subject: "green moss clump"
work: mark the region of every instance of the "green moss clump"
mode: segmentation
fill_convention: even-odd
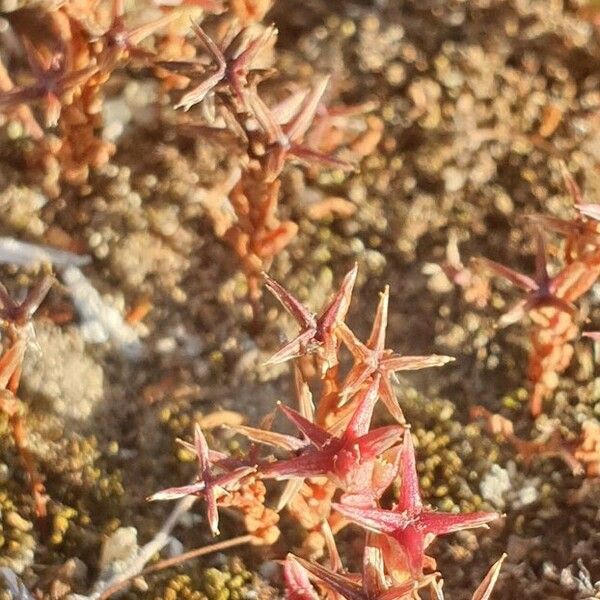
[[[437,508],[446,512],[467,512],[494,509],[482,499],[479,493],[479,483],[489,470],[500,459],[500,448],[491,438],[483,433],[480,426],[476,424],[464,424],[455,416],[455,407],[450,401],[442,399],[427,399],[412,388],[398,389],[399,400],[407,419],[411,423],[418,458],[417,467],[424,500]]]
[[[234,557],[229,559],[228,563],[220,568],[211,567],[198,569],[193,565],[186,565],[181,567],[182,571],[174,575],[159,574],[149,584],[148,591],[135,593],[135,597],[144,600],[241,600],[249,589],[254,587],[258,579],[254,574],[246,569],[240,558]]]

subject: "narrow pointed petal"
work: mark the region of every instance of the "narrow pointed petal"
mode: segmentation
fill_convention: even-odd
[[[538,285],[549,281],[549,276],[547,268],[547,257],[544,236],[540,228],[536,228],[536,245],[535,268],[535,279]]]
[[[401,459],[401,466],[400,470],[402,479],[398,500],[398,505],[397,509],[401,511],[408,511],[412,513],[418,512],[422,507],[422,502],[420,494],[418,477],[414,447],[411,434],[407,432],[404,438]]]
[[[298,323],[302,329],[316,329],[316,319],[313,313],[312,313],[280,284],[266,273],[264,273],[265,281],[265,286],[275,297],[285,309]]]
[[[398,544],[398,548],[403,555],[413,578],[418,579],[422,577],[425,555],[425,540],[423,532],[412,525],[402,530],[398,530],[391,535]]]
[[[55,281],[55,278],[50,275],[46,275],[36,283],[34,287],[29,291],[24,302],[22,303],[20,312],[22,313],[21,318],[23,322],[30,320],[44,300],[50,289]]]
[[[600,221],[600,204],[582,203],[578,203],[576,207],[580,213],[587,217],[595,220]]]
[[[198,85],[188,92],[184,94],[174,108],[177,109],[183,108],[184,111],[188,111],[193,106],[203,101],[207,96],[223,78],[223,74],[217,71],[216,73],[206,78]]]
[[[477,258],[472,261],[477,265],[507,280],[522,289],[529,292],[537,290],[538,285],[533,278],[517,272],[495,261],[485,258]]]
[[[205,487],[205,483],[201,481],[190,485],[168,488],[152,495],[147,498],[148,501],[158,501],[179,499],[186,496],[193,495],[199,496],[203,494]]]
[[[383,359],[380,364],[383,371],[393,372],[405,370],[416,370],[433,367],[439,367],[454,361],[455,357],[440,355],[418,356],[409,356],[393,355],[393,356]]]
[[[503,554],[499,560],[492,566],[479,586],[472,596],[472,600],[489,600],[494,587],[496,583],[503,563],[507,555]]]
[[[285,584],[285,596],[287,600],[319,600],[319,596],[311,585],[309,578],[305,569],[294,559],[292,555],[288,555],[283,564],[283,572]]]
[[[306,354],[313,344],[316,333],[316,329],[311,328],[303,332],[289,342],[282,348],[268,359],[264,364],[267,365],[274,365],[279,364]]]
[[[380,376],[377,374],[367,388],[360,392],[356,408],[346,428],[344,436],[344,440],[349,442],[368,433],[370,428],[373,411],[379,397],[379,390]]]
[[[330,77],[326,76],[317,81],[311,90],[304,99],[296,115],[287,123],[283,127],[284,131],[291,142],[297,142],[302,138],[312,123],[317,109],[323,95],[328,84]]]
[[[399,404],[388,376],[384,376],[380,381],[379,394],[382,401],[394,419],[401,424],[405,424],[406,422],[403,412]]]
[[[161,28],[167,25],[178,17],[177,11],[172,11],[150,22],[141,25],[130,30],[127,35],[129,43],[134,46],[138,44]]]
[[[207,510],[207,519],[211,532],[214,536],[219,535],[219,518],[216,495],[214,487],[209,487],[205,493],[205,498]]]
[[[304,418],[311,422],[314,422],[314,418],[315,408],[311,391],[309,385],[305,380],[300,369],[297,364],[294,364],[294,379],[296,394],[298,400],[299,412]]]
[[[578,221],[562,219],[560,218],[548,215],[534,215],[528,216],[535,224],[544,228],[545,229],[567,236],[581,233],[582,223]],[[589,233],[593,235],[592,231]]]
[[[384,350],[385,346],[385,339],[387,326],[389,299],[389,285],[386,285],[380,297],[371,332],[366,344],[369,348],[380,352]]]
[[[580,188],[566,166],[565,162],[561,160],[559,164],[565,187],[571,198],[575,206],[580,205],[583,200]]]
[[[552,295],[542,298],[530,300],[528,303],[528,309],[546,306],[552,307],[561,312],[564,312],[572,316],[577,310],[574,304],[568,302],[561,298]]]
[[[271,111],[258,94],[255,89],[250,88],[246,90],[246,101],[254,117],[266,135],[269,144],[278,144],[283,148],[288,148],[289,142],[280,125]]]
[[[374,532],[392,534],[409,526],[414,520],[404,513],[376,508],[372,509],[368,509],[334,503],[332,507],[345,517],[353,522]]]
[[[528,299],[524,299],[520,300],[514,305],[505,313],[500,317],[498,321],[498,325],[500,328],[504,328],[513,324],[521,320],[525,315],[529,305]]]
[[[375,371],[376,367],[368,362],[358,362],[350,369],[342,386],[341,397],[345,399],[350,397],[357,393],[360,388],[365,384]]]
[[[227,428],[243,435],[249,439],[256,442],[278,448],[294,452],[300,450],[306,446],[306,442],[295,437],[267,430],[246,426],[241,425],[237,426],[229,426]]]
[[[586,337],[595,341],[600,341],[600,332],[593,332],[589,331],[591,332],[583,332],[581,336]]]
[[[227,490],[236,487],[241,481],[245,477],[257,471],[257,467],[243,466],[237,468],[230,472],[215,477],[211,482],[211,486],[217,486]]]
[[[329,331],[336,323],[342,323],[346,316],[350,304],[352,292],[355,284],[358,267],[356,262],[352,269],[346,274],[338,291],[326,307],[322,312],[318,320],[319,324],[319,328],[321,332]]]
[[[226,64],[225,57],[215,42],[203,30],[198,23],[194,22],[193,27],[194,32],[204,45],[220,70],[224,71]]]
[[[390,448],[399,441],[404,433],[404,429],[400,426],[394,425],[379,428],[372,431],[357,439],[356,443],[359,447],[362,460],[372,460]]]
[[[304,483],[304,478],[297,478],[288,480],[281,495],[278,500],[275,509],[276,512],[280,512],[294,499],[301,489]]]
[[[205,478],[210,475],[210,465],[208,444],[200,426],[196,422],[194,429],[194,446],[199,465],[199,470],[203,478]]]
[[[280,460],[261,467],[260,472],[263,477],[272,478],[283,480],[294,478],[304,478],[315,477],[329,474],[333,469],[333,454],[320,451],[315,451],[313,452],[307,452],[300,456],[285,460]]]
[[[209,448],[209,460],[211,464],[230,458],[228,454],[213,450]],[[196,454],[196,447],[194,444],[182,439],[178,438],[177,437],[176,442],[191,453]]]
[[[309,421],[296,411],[280,403],[279,408],[285,415],[306,437],[313,445],[320,449],[330,442],[333,438],[328,432],[317,425]]]
[[[271,112],[279,124],[283,125],[291,120],[296,113],[297,113],[309,92],[308,88],[301,90],[297,90],[285,98],[274,105],[271,106]]]
[[[294,157],[301,161],[308,163],[313,163],[332,169],[339,169],[345,172],[355,171],[356,167],[353,163],[336,157],[330,154],[325,154],[303,145],[295,144],[289,148],[289,155]]]
[[[343,565],[331,527],[326,518],[321,524],[321,532],[324,537],[329,559],[330,570],[334,572],[339,572],[343,569]]]
[[[371,350],[357,338],[347,325],[341,323],[335,331],[345,345],[356,361],[363,361],[368,359],[371,355]]]
[[[382,552],[380,548],[374,545],[370,545],[369,540],[375,536],[368,532],[363,555],[363,587],[368,598],[377,598],[387,589],[384,567],[385,567]]]
[[[0,92],[0,109],[4,110],[9,109],[13,109],[23,104],[29,104],[42,98],[44,94],[43,90],[36,86],[21,88],[14,88],[8,91],[4,91]]]
[[[463,514],[454,514],[437,512],[423,511],[420,517],[420,520],[426,532],[437,536],[472,528],[483,527],[488,523],[499,518],[500,514],[488,512],[478,512]]]
[[[26,346],[24,340],[18,340],[13,344],[4,352],[0,358],[0,389],[7,389],[12,378],[20,369],[24,358]]]
[[[368,600],[361,586],[346,576],[333,572],[318,564],[310,562],[293,555],[293,559],[299,563],[309,574],[312,579],[339,594],[347,600]]]

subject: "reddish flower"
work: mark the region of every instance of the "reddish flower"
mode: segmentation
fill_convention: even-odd
[[[274,26],[267,27],[256,39],[249,39],[249,28],[242,28],[223,50],[211,39],[197,23],[193,23],[193,28],[195,33],[207,50],[215,65],[214,71],[204,73],[199,83],[183,96],[175,108],[182,108],[187,111],[193,106],[203,101],[207,95],[221,85],[227,84],[242,107],[247,107],[247,82],[254,60],[260,51],[265,48],[274,41],[277,31]],[[199,62],[170,61],[159,63],[162,67],[179,71],[191,71],[196,70],[201,66]]]
[[[254,117],[267,137],[267,155],[268,159],[265,165],[266,174],[269,179],[274,179],[280,174],[286,160],[295,158],[305,162],[312,163],[331,168],[336,168],[345,171],[351,171],[355,168],[351,163],[337,158],[330,154],[326,154],[309,147],[302,142],[312,124],[321,100],[329,81],[329,77],[322,77],[306,94],[291,116],[285,115],[286,109],[281,110],[279,106],[272,110],[262,101],[255,88],[249,88],[245,94],[252,113]]]
[[[357,264],[346,274],[339,290],[321,312],[318,316],[312,313],[284,288],[267,274],[265,276],[267,289],[273,294],[286,310],[300,324],[301,330],[299,334],[268,360],[266,364],[278,364],[297,357],[318,351],[329,368],[337,363],[337,353],[339,346],[335,330],[337,325],[343,321],[348,310],[351,296],[357,273]]]
[[[537,242],[536,265],[534,277],[530,277],[494,261],[484,258],[474,259],[477,264],[512,283],[526,292],[526,298],[520,301],[510,310],[501,317],[500,322],[501,326],[509,325],[521,319],[528,311],[545,306],[549,306],[571,315],[575,312],[575,308],[571,302],[564,299],[559,293],[561,287],[564,283],[566,269],[555,277],[551,278],[548,273],[545,246],[543,235],[538,229],[537,236]]]
[[[217,500],[229,490],[238,486],[243,478],[256,471],[256,467],[242,466],[220,475],[212,475],[210,452],[204,435],[200,427],[196,424],[194,434],[194,445],[198,460],[199,472],[196,482],[185,486],[169,488],[156,493],[149,497],[148,501],[177,499],[189,495],[204,496],[207,506],[207,515],[210,528],[214,536],[219,534]]]
[[[354,394],[370,379],[375,375],[379,375],[379,394],[388,409],[397,421],[404,423],[404,416],[395,396],[391,382],[391,378],[395,372],[403,370],[414,370],[443,365],[455,359],[451,357],[435,355],[427,356],[403,356],[396,354],[391,350],[385,348],[389,294],[389,286],[386,286],[380,298],[370,336],[365,344],[359,341],[348,327],[344,324],[340,324],[339,335],[354,357],[354,365],[348,374],[343,385],[343,397],[347,398]]]
[[[101,68],[97,65],[92,65],[79,69],[73,70],[70,59],[71,53],[66,47],[63,52],[53,53],[46,48],[38,48],[24,36],[22,40],[31,71],[36,81],[29,87],[15,87],[11,90],[0,93],[0,110],[4,110],[22,105],[29,105],[34,102],[42,102],[44,107],[46,126],[56,126],[61,113],[63,102],[69,103],[77,89],[78,89]]]
[[[424,508],[420,496],[414,449],[411,437],[408,433],[404,438],[401,460],[402,481],[397,506],[392,510],[368,509],[339,504],[334,504],[334,508],[345,517],[369,530],[387,535],[395,543],[385,544],[383,548],[385,563],[388,569],[393,569],[394,565],[398,565],[401,572],[407,568],[411,576],[418,579],[422,576],[426,548],[436,536],[471,528],[484,526],[499,517],[497,513],[481,512],[466,514],[454,514],[435,512]]]
[[[293,578],[286,576],[286,594],[290,599],[309,600],[313,597],[309,595],[313,587],[307,588],[310,579],[334,593],[338,597],[348,600],[399,600],[411,598],[416,588],[416,582],[412,580],[406,582],[399,586],[390,587],[386,582],[382,557],[378,548],[367,545],[363,555],[363,575],[342,574],[328,569],[320,565],[289,554],[284,565],[284,571],[293,574]]]
[[[359,505],[373,505],[374,501],[379,498],[397,474],[398,462],[390,464],[389,468],[382,468],[378,461],[383,453],[400,440],[403,430],[401,426],[388,426],[369,431],[372,413],[378,398],[379,381],[377,376],[369,387],[361,393],[355,413],[340,436],[334,435],[303,417],[300,413],[284,406],[279,406],[284,413],[308,439],[313,446],[294,458],[277,461],[260,468],[262,476],[285,479],[316,477],[326,475],[339,487],[345,491],[342,500]]]
[[[4,285],[0,284],[0,319],[8,325],[20,327],[25,325],[30,322],[31,318],[45,298],[52,285],[55,280],[52,276],[46,275],[37,282],[26,295],[24,300],[20,303],[15,302],[10,296]]]

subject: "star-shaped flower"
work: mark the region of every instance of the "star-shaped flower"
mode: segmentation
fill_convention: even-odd
[[[573,263],[574,267],[569,265],[554,277],[550,277],[547,267],[547,259],[544,240],[542,232],[538,229],[536,238],[537,244],[535,275],[531,277],[518,272],[497,262],[484,258],[473,259],[476,264],[505,279],[526,292],[526,297],[520,301],[499,319],[500,326],[507,326],[520,320],[528,311],[545,306],[549,306],[572,315],[576,311],[571,299],[567,300],[563,295],[565,283],[569,281],[580,263]]]
[[[19,303],[12,299],[4,285],[0,283],[0,320],[4,321],[7,325],[21,327],[29,323],[33,315],[37,310],[45,298],[55,280],[51,275],[46,275],[39,280],[29,291],[22,302]]]
[[[294,159],[327,167],[350,171],[355,170],[353,165],[330,154],[325,154],[306,145],[304,139],[312,124],[329,81],[329,77],[321,77],[306,94],[298,106],[291,115],[285,115],[285,110],[270,109],[259,96],[255,87],[249,88],[246,92],[246,98],[251,111],[254,117],[267,137],[265,172],[267,178],[272,181],[280,174],[286,160]]]
[[[175,108],[182,108],[187,111],[193,106],[203,101],[208,94],[224,84],[230,88],[234,96],[243,108],[247,106],[247,91],[248,79],[252,71],[252,64],[259,52],[273,43],[278,31],[273,25],[268,27],[258,36],[252,39],[248,28],[244,28],[222,49],[211,39],[197,23],[193,23],[193,28],[196,35],[205,47],[214,64],[213,71],[204,70],[203,75],[197,85],[183,96]],[[163,67],[177,71],[183,71],[192,72],[202,67],[201,63],[194,61],[169,61],[158,63]]]
[[[357,273],[357,264],[346,274],[339,290],[322,310],[318,316],[310,311],[269,275],[265,274],[265,284],[268,290],[273,294],[286,310],[298,323],[301,329],[300,333],[269,359],[265,364],[278,364],[303,355],[317,351],[323,359],[326,367],[334,366],[337,362],[337,351],[339,347],[339,342],[336,336],[336,326],[344,320],[349,307],[351,296]]]
[[[27,38],[23,37],[22,41],[30,68],[35,80],[32,85],[24,87],[14,87],[8,91],[0,92],[0,110],[5,110],[38,102],[43,104],[46,125],[50,127],[56,126],[61,113],[63,102],[72,98],[78,88],[99,70],[99,66],[94,63],[79,69],[73,69],[71,62],[71,52],[66,46],[62,52],[54,52],[44,47],[37,47]]]
[[[348,374],[342,387],[342,396],[347,398],[353,395],[370,379],[376,375],[380,377],[379,392],[382,400],[390,412],[400,423],[404,423],[404,417],[393,390],[391,382],[391,378],[395,372],[403,370],[414,370],[443,365],[454,360],[452,357],[436,355],[426,356],[404,356],[396,354],[390,349],[385,348],[389,295],[389,286],[386,286],[380,298],[370,336],[365,344],[359,341],[350,329],[343,323],[338,327],[339,335],[354,357],[354,365]]]
[[[505,553],[500,559],[493,564],[480,584],[472,595],[471,600],[489,600],[498,578],[502,564],[506,557]],[[434,581],[432,585],[436,600],[446,600],[441,586],[441,582]]]
[[[336,597],[340,597],[346,600],[399,600],[411,598],[416,588],[416,582],[412,579],[398,586],[390,587],[386,581],[381,553],[378,548],[366,544],[363,556],[363,574],[342,574],[296,556],[289,554],[284,564],[284,574],[288,598],[298,598],[298,600],[311,600],[315,598],[314,590],[310,584],[311,579],[319,585],[333,592]]]
[[[396,476],[399,464],[393,454],[390,463],[381,464],[382,455],[401,439],[404,429],[396,425],[383,427],[369,431],[373,409],[378,399],[377,393],[379,382],[377,376],[369,388],[362,391],[358,401],[356,410],[341,435],[334,435],[303,417],[300,413],[283,405],[279,406],[283,412],[310,441],[311,447],[301,452],[298,456],[285,460],[276,461],[260,468],[260,473],[265,477],[270,477],[282,480],[326,476],[345,492],[342,501],[362,506],[373,506],[375,501],[381,496]]]
[[[391,543],[382,545],[386,567],[390,570],[396,565],[399,572],[408,569],[411,577],[418,579],[422,576],[425,557],[425,550],[435,537],[466,529],[483,526],[499,517],[497,513],[485,512],[478,512],[466,514],[455,514],[435,512],[424,508],[419,490],[414,449],[411,437],[408,433],[404,438],[401,460],[402,481],[397,504],[393,510],[360,508],[342,504],[334,504],[335,509],[345,517],[369,530],[386,535]]]
[[[111,24],[103,30],[94,24],[90,24],[91,34],[105,41],[107,54],[105,67],[112,68],[122,59],[131,57],[140,58],[154,58],[155,54],[137,47],[141,42],[162,27],[167,25],[178,17],[176,11],[172,11],[153,20],[133,28],[128,28],[125,21],[125,13],[124,0],[112,0]]]
[[[231,489],[235,488],[245,476],[256,471],[256,467],[248,466],[242,466],[218,475],[213,475],[211,467],[210,452],[204,435],[199,425],[196,424],[194,432],[194,448],[197,455],[199,471],[196,482],[185,486],[169,488],[156,493],[149,497],[148,501],[163,500],[172,500],[191,495],[204,497],[207,505],[207,515],[210,528],[214,536],[219,534],[217,500]]]

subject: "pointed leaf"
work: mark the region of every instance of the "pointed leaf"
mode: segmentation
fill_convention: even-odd
[[[496,513],[486,512],[478,512],[463,514],[454,514],[437,512],[423,511],[420,517],[420,521],[426,532],[438,536],[467,529],[487,526],[487,523],[498,519],[500,515]]]
[[[404,437],[401,459],[401,466],[400,470],[402,479],[398,500],[398,505],[397,510],[404,511],[408,511],[412,514],[421,510],[422,504],[419,487],[419,482],[414,448],[411,434],[408,431]]]
[[[353,441],[369,432],[373,411],[379,397],[379,390],[380,376],[376,374],[369,386],[359,393],[356,408],[345,430],[344,439],[346,442]]]
[[[346,274],[338,291],[321,313],[318,319],[318,328],[321,333],[327,332],[337,323],[342,323],[346,316],[350,304],[352,292],[355,284],[358,267],[356,262],[352,269]]]
[[[405,424],[406,422],[404,415],[396,397],[392,386],[388,376],[384,376],[380,381],[379,394],[382,401],[394,419],[401,424]]]
[[[374,459],[397,443],[402,437],[404,430],[401,426],[396,425],[392,425],[378,428],[357,439],[355,443],[359,446],[362,460],[365,461]]]
[[[265,286],[282,305],[285,309],[298,323],[302,329],[316,329],[317,325],[315,315],[311,312],[280,284],[266,273],[264,273],[265,282]]]
[[[376,508],[372,509],[368,509],[334,503],[332,507],[345,517],[357,524],[375,532],[391,534],[399,530],[405,529],[409,525],[414,522],[413,518],[404,513]]]
[[[302,138],[311,125],[320,101],[328,84],[330,76],[319,79],[304,99],[296,115],[287,123],[282,127],[288,138],[291,142],[296,142]]]
[[[326,475],[332,471],[333,465],[333,454],[323,451],[312,451],[293,458],[285,460],[281,460],[265,465],[260,468],[260,472],[263,477],[272,478],[282,480],[294,478],[306,478]]]
[[[296,451],[300,450],[306,446],[306,442],[295,437],[267,430],[241,425],[236,426],[227,426],[227,428],[243,435],[249,439],[256,442],[290,451]]]
[[[366,344],[370,348],[379,352],[383,351],[385,347],[385,340],[388,316],[389,296],[389,285],[386,285],[380,297],[371,332]]]
[[[489,600],[490,597],[497,580],[503,563],[507,555],[503,554],[499,560],[490,568],[484,579],[472,596],[472,600]]]
[[[316,329],[311,328],[303,332],[289,342],[282,348],[268,359],[264,364],[267,365],[272,365],[279,364],[303,355],[310,351],[315,339]]]
[[[303,567],[309,574],[312,579],[339,594],[347,600],[368,600],[361,586],[346,576],[333,572],[318,564],[310,562],[298,557],[292,555],[293,559]]]
[[[454,361],[454,357],[442,355],[412,356],[393,355],[382,360],[380,364],[382,370],[392,372],[407,370],[417,370],[426,368],[442,366]]]
[[[205,487],[205,483],[201,481],[196,483],[184,486],[168,488],[152,495],[147,498],[148,501],[158,501],[179,499],[180,498],[191,495],[201,496],[203,494]]]
[[[332,441],[332,437],[328,432],[317,425],[309,421],[296,411],[280,403],[279,408],[285,415],[306,437],[313,445],[320,449]]]
[[[507,267],[497,262],[484,258],[477,258],[472,260],[478,266],[480,266],[491,272],[504,278],[518,287],[528,292],[537,290],[538,286],[537,282],[532,278]]]

